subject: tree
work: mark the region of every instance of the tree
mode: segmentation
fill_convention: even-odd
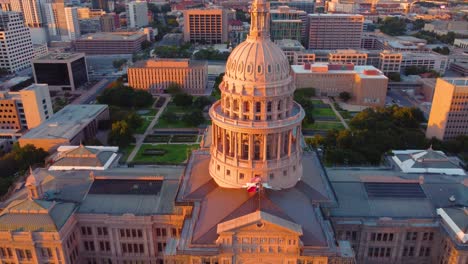
[[[167,90],[166,88],[166,92],[172,95],[176,95],[182,93],[182,87],[177,83],[173,82],[169,84]]]
[[[198,126],[202,124],[205,120],[201,111],[197,109],[189,113],[184,115],[182,119],[183,122],[189,125],[194,126]]]
[[[161,116],[160,118],[165,121],[169,122],[173,121],[172,122],[177,120],[179,119],[177,115],[174,113],[169,111],[165,111]]]
[[[161,7],[161,11],[164,13],[170,12],[171,11],[171,7],[170,4],[166,4],[162,6]]]
[[[387,77],[392,81],[396,82],[400,82],[401,80],[401,76],[399,72],[391,72],[387,74]]]
[[[121,69],[122,66],[127,63],[127,60],[125,59],[116,59],[118,60],[114,60],[113,63],[113,67],[116,69]]]
[[[449,55],[450,53],[450,49],[447,47],[445,46],[441,48],[439,47],[435,47],[437,48],[432,49],[433,51],[443,55]]]
[[[131,129],[135,130],[143,124],[143,118],[135,112],[133,111],[126,116],[125,120]]]
[[[187,107],[192,105],[193,101],[193,96],[190,95],[185,93],[175,94],[173,101],[176,106],[185,106]]]
[[[425,24],[425,21],[422,19],[416,19],[413,23],[413,30],[419,30],[423,28]]]
[[[109,135],[109,143],[113,145],[116,145],[120,147],[125,147],[129,145],[134,140],[133,135],[133,131],[125,120],[121,120],[123,121],[117,121],[112,124],[112,128]]]
[[[121,83],[115,83],[108,88],[103,91],[101,95],[97,97],[97,101],[102,104],[106,104],[111,105],[122,107],[136,107],[138,108],[143,107],[147,107],[153,103],[153,99],[152,95],[148,92],[140,89],[136,90],[131,87],[125,86]]]
[[[221,93],[219,87],[219,86],[221,83],[225,74],[226,73],[221,73],[215,78],[215,82],[213,88],[213,90],[211,96],[216,97],[214,98],[220,99],[221,97]]]
[[[211,104],[212,101],[208,97],[204,96],[200,96],[195,99],[193,103],[193,107],[199,109],[199,110],[203,110],[206,106]]]
[[[382,22],[380,29],[383,32],[389,35],[394,36],[403,35],[406,31],[406,23],[404,19],[401,19],[397,17],[386,17]]]
[[[342,101],[346,102],[351,99],[351,96],[349,92],[344,91],[344,92],[339,93],[339,97]]]
[[[152,43],[150,41],[146,40],[145,40],[141,43],[141,47],[144,51],[145,50],[151,47],[152,45]]]
[[[13,156],[14,159],[18,165],[18,170],[23,171],[27,170],[30,166],[38,164],[43,164],[45,159],[49,155],[44,149],[35,147],[34,145],[28,144],[21,148],[18,143],[13,146],[12,152],[8,154]]]

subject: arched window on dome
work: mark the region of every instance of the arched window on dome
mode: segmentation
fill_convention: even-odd
[[[273,102],[269,101],[267,103],[267,112],[271,112],[272,110],[272,103]]]
[[[237,111],[239,110],[239,104],[238,99],[234,99],[233,103],[233,107],[234,109],[232,110]]]
[[[271,65],[269,65],[267,66],[268,72],[269,73],[273,72],[272,71],[272,69]]]
[[[281,111],[282,105],[282,100],[279,100],[277,106],[277,110],[280,111]]]
[[[258,139],[254,141],[254,160],[260,160],[261,158],[261,141],[257,138]],[[254,136],[257,137],[259,136]]]
[[[228,156],[231,156],[231,152],[230,154],[231,150],[230,147],[231,141],[230,136],[227,132],[226,135],[226,143],[225,152],[224,154]]]
[[[244,103],[244,112],[250,112],[250,102],[246,101]]]
[[[242,148],[241,159],[243,159],[247,160],[249,155],[249,143],[247,139],[243,138],[242,144]]]
[[[261,112],[261,102],[256,102],[256,112],[259,113]]]

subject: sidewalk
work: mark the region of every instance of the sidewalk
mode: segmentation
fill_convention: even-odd
[[[157,122],[159,118],[164,111],[171,99],[171,97],[167,97],[167,98],[164,104],[159,110],[158,112],[153,119],[143,135],[139,135],[135,138],[137,142],[134,148],[130,154],[127,159],[127,163],[133,161],[134,157],[135,157],[144,141],[145,137],[150,133]]]

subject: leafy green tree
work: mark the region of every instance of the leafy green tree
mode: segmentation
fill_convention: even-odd
[[[401,19],[397,17],[386,17],[382,22],[380,29],[383,33],[393,36],[403,35],[406,31],[406,23],[404,19]]]
[[[202,49],[197,52],[193,55],[195,59],[200,60],[213,60],[226,61],[230,54],[230,52],[221,52],[212,48],[207,48],[209,49]]]
[[[175,121],[179,119],[177,115],[174,113],[169,111],[165,111],[161,116],[160,118],[165,121]]]
[[[137,108],[150,106],[153,102],[153,98],[151,94],[144,90],[137,90],[127,86],[125,86],[121,83],[117,83],[104,90],[101,95],[97,97],[97,101],[102,104],[106,104],[111,105],[122,107],[135,107]]]
[[[127,60],[125,59],[118,59],[113,61],[113,67],[116,69],[120,69],[125,63],[126,65]]]
[[[38,164],[43,164],[45,159],[49,155],[44,149],[35,147],[34,145],[28,144],[23,147],[20,147],[19,144],[14,144],[12,151],[8,154],[12,155],[15,161],[18,166],[18,170],[23,171],[27,170],[30,166]]]
[[[176,106],[185,106],[187,107],[192,105],[193,101],[193,96],[190,95],[185,93],[175,94],[173,101]]]
[[[125,147],[132,143],[134,139],[133,136],[133,131],[125,120],[121,120],[123,121],[117,121],[112,124],[112,128],[109,134],[109,143],[113,145],[116,145],[120,147]]]
[[[201,97],[198,97],[194,100],[193,105],[196,108],[202,110],[208,105],[210,105],[212,102],[209,97],[203,96],[199,96]]]
[[[349,92],[344,91],[344,92],[339,93],[339,97],[342,101],[346,102],[351,99],[351,96]]]
[[[125,120],[131,129],[135,130],[143,124],[143,118],[135,112],[133,111],[126,116]]]
[[[423,28],[425,24],[425,21],[422,19],[416,19],[413,23],[413,30],[419,30]]]
[[[221,83],[225,74],[226,73],[221,73],[220,75],[216,77],[211,96],[216,97],[214,98],[220,99],[221,97],[221,93],[219,87],[219,86]]]
[[[450,49],[447,47],[445,46],[441,48],[439,47],[435,47],[437,48],[432,49],[433,51],[443,55],[449,55],[450,53]]]
[[[146,40],[144,40],[141,44],[141,48],[144,50],[150,48],[152,44],[150,41]]]
[[[167,93],[168,93],[172,95],[174,95],[182,93],[182,87],[177,83],[173,82],[169,84],[167,90],[166,88]]]
[[[392,81],[396,82],[400,82],[401,80],[401,76],[399,72],[391,72],[387,74],[387,77]]]
[[[198,110],[195,110],[190,113],[184,115],[182,119],[183,122],[189,125],[194,126],[198,126],[204,123],[205,120],[201,111],[197,109]]]
[[[166,4],[162,6],[161,7],[161,11],[164,13],[170,12],[171,11],[171,7],[170,4]]]

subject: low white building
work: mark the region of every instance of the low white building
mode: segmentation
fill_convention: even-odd
[[[430,148],[426,150],[392,150],[393,155],[391,159],[403,172],[408,173],[432,173],[436,174],[457,175],[466,175],[465,171],[457,164],[456,160],[450,158],[446,156],[444,152],[434,150]]]
[[[52,171],[58,170],[62,171],[71,170],[105,170],[112,166],[117,160],[119,148],[110,146],[88,146],[80,145],[78,146],[60,146],[57,150],[57,152],[53,158],[52,164],[48,169]]]

